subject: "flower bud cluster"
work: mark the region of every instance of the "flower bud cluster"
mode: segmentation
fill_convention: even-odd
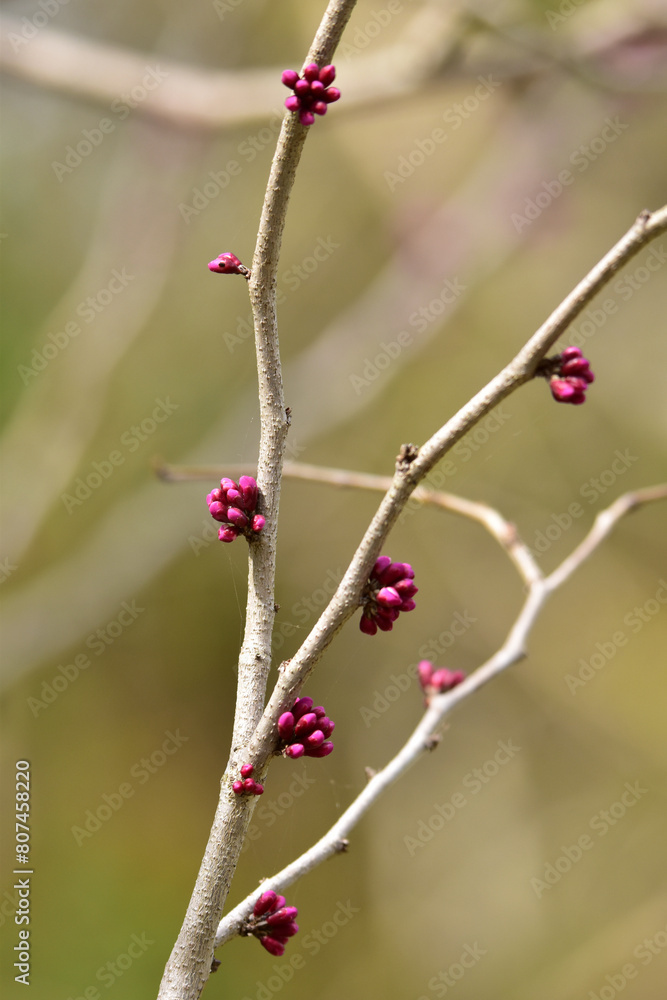
[[[400,612],[412,611],[416,606],[413,597],[419,590],[413,583],[414,572],[410,564],[392,562],[389,556],[380,556],[376,561],[363,595],[364,607],[360,623],[360,630],[366,634],[373,635],[377,633],[378,628],[383,631],[390,631]]]
[[[418,663],[418,675],[421,686],[428,699],[435,694],[440,694],[450,690],[462,682],[466,676],[463,671],[453,671],[446,668],[435,668],[429,660],[423,660]]]
[[[328,65],[320,69],[316,63],[310,63],[303,71],[302,78],[295,70],[285,70],[282,74],[282,83],[295,92],[285,100],[285,106],[291,111],[298,112],[300,123],[305,126],[311,126],[315,120],[314,114],[324,115],[329,104],[337,101],[340,97],[340,89],[329,86],[335,78],[336,73],[334,65]]]
[[[241,476],[238,483],[226,477],[221,479],[220,486],[207,495],[207,502],[211,516],[224,525],[218,532],[219,539],[224,542],[232,542],[239,534],[243,534],[249,539],[262,530],[265,525],[265,517],[255,513],[258,500],[258,488],[255,479],[249,476]]]
[[[588,361],[578,347],[572,346],[565,348],[553,361],[559,365],[550,377],[550,388],[554,399],[558,401],[578,405],[585,403],[585,394],[589,384],[593,382],[595,378]]]
[[[263,794],[265,787],[251,778],[254,768],[253,764],[245,764],[240,767],[241,780],[235,780],[232,784],[232,788],[236,795],[240,795],[244,794],[259,795]]]
[[[213,272],[224,274],[241,274],[247,278],[251,275],[249,269],[242,264],[238,257],[230,252],[223,252],[216,258],[208,263],[208,268]]]
[[[298,932],[299,926],[294,922],[299,910],[295,907],[287,907],[285,897],[277,895],[273,890],[268,890],[259,897],[254,906],[253,916],[246,925],[245,933],[257,936],[264,948],[272,955],[279,957],[283,955],[287,941]]]
[[[278,732],[285,746],[282,751],[284,756],[294,759],[304,756],[311,757],[325,757],[333,751],[334,744],[326,738],[334,731],[335,723],[327,717],[323,707],[313,707],[313,698],[303,697],[297,699],[291,711],[283,713],[278,719]]]

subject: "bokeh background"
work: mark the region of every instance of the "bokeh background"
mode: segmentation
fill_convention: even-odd
[[[29,1],[4,3],[4,199],[1,218],[4,283],[2,382],[3,533],[2,542],[3,751],[2,996],[24,995],[13,977],[13,762],[26,759],[32,768],[32,998],[153,998],[184,913],[209,830],[229,743],[246,586],[245,546],[215,543],[203,496],[216,482],[160,482],[155,465],[254,463],[258,432],[255,371],[245,282],[208,272],[207,260],[228,249],[249,263],[284,96],[279,71],[301,65],[324,5],[284,0],[217,0],[198,4]],[[336,60],[343,98],[309,134],[289,210],[279,276],[286,397],[293,410],[291,459],[390,475],[401,442],[421,442],[506,363],[567,292],[629,227],[640,210],[666,202],[667,24],[661,2],[478,3],[360,0]],[[484,998],[660,1000],[667,972],[665,869],[665,507],[655,503],[628,518],[547,607],[530,640],[530,657],[456,710],[440,747],[390,790],[354,832],[350,850],[289,890],[302,929],[280,961],[249,939],[229,943],[205,996],[260,1000],[272,997]],[[274,762],[229,899],[232,905],[319,837],[364,785],[364,768],[383,766],[420,718],[421,698],[410,671],[421,656],[471,672],[499,646],[522,603],[522,584],[500,548],[479,526],[432,509],[413,512],[392,532],[388,554],[414,564],[420,589],[417,610],[371,640],[350,622],[305,688],[336,720],[336,752],[324,761]],[[597,512],[622,493],[665,478],[665,239],[626,267],[563,342],[581,344],[598,377],[584,407],[556,406],[542,380],[524,387],[456,448],[432,484],[492,504],[512,521],[549,571],[583,538]],[[281,504],[276,665],[304,638],[355,548],[380,496],[286,480]],[[502,742],[515,750],[492,764]]]

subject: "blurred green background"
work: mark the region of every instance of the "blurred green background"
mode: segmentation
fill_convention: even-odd
[[[154,997],[187,904],[210,827],[229,744],[247,578],[245,546],[212,544],[205,483],[167,484],[156,479],[153,463],[254,463],[259,432],[246,283],[208,273],[206,262],[225,249],[250,262],[284,91],[278,70],[302,65],[323,5],[247,0],[192,4],[5,3],[3,270],[2,441],[3,847],[1,924],[3,997],[24,995],[14,978],[13,762],[27,759],[32,768],[31,998]],[[360,1],[336,60],[343,98],[308,135],[288,218],[279,273],[281,334],[287,401],[292,408],[291,458],[389,475],[401,442],[422,442],[507,362],[568,291],[628,228],[640,210],[667,202],[664,7],[650,3],[428,4]],[[348,852],[289,890],[302,930],[279,961],[245,938],[229,943],[204,995],[230,998],[305,997],[468,998],[661,1000],[667,971],[665,867],[665,508],[658,503],[628,518],[548,606],[531,638],[529,658],[456,710],[440,747],[390,790],[354,832]],[[497,545],[479,526],[435,510],[420,510],[395,528],[386,551],[416,567],[417,610],[371,640],[350,622],[304,689],[336,719],[336,752],[324,761],[274,762],[228,902],[233,905],[322,834],[364,785],[364,767],[380,767],[397,751],[420,716],[422,699],[408,671],[421,656],[471,672],[501,644],[522,601],[522,584]],[[582,539],[597,512],[626,490],[659,482],[665,473],[665,241],[658,240],[621,274],[562,342],[581,344],[598,378],[584,407],[555,406],[543,381],[525,386],[459,446],[434,484],[499,508],[550,570]],[[276,623],[296,625],[296,636],[276,640],[276,666],[304,638],[358,543],[380,497],[286,480],[281,502]],[[179,65],[199,74],[227,70],[230,123],[205,128],[185,90],[180,124],[151,109]],[[113,103],[86,90],[88,43],[112,45],[143,60],[134,98],[120,90]],[[80,40],[82,57],[57,63],[72,82],[69,93],[37,78],[47,65],[38,48],[57,32]],[[245,109],[254,73],[273,72],[261,113]],[[516,749],[493,765],[500,741]]]

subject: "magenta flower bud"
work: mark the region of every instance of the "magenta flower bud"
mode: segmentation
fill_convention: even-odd
[[[360,630],[364,633],[370,635],[374,635],[378,632],[378,628],[374,620],[363,615],[360,621]]]
[[[306,739],[306,747],[308,751],[319,747],[324,743],[324,733],[318,729],[309,735]]]
[[[325,88],[322,82],[318,80],[314,80],[310,85],[310,91],[312,96],[316,98],[320,100],[324,92]]]
[[[327,112],[327,105],[325,101],[318,101],[312,105],[312,111],[316,114],[322,116]]]
[[[292,90],[299,78],[299,75],[296,71],[292,70],[285,70],[282,74],[281,79],[283,84]]]
[[[318,719],[318,727],[322,732],[325,738],[331,735],[335,727],[335,723],[327,717],[323,717]]]
[[[305,67],[303,71],[303,78],[310,83],[317,80],[319,81],[319,68],[317,64],[313,62]]]
[[[276,957],[280,957],[284,954],[285,948],[284,944],[279,941],[274,937],[266,936],[259,937],[259,940],[263,947],[272,955]]]
[[[575,358],[581,357],[583,355],[579,347],[573,346],[565,347],[559,356],[565,361]]]
[[[297,759],[304,755],[305,749],[304,745],[299,743],[293,743],[288,746],[284,751],[284,755],[292,759]]]
[[[248,510],[254,510],[257,504],[258,494],[258,488],[256,480],[252,477],[248,476],[241,476],[238,485],[244,500],[243,506]]]
[[[402,604],[402,599],[393,587],[384,586],[377,594],[376,597],[377,603],[388,608],[397,607]]]
[[[244,790],[244,783],[239,780],[235,780],[232,784],[232,788],[235,794],[242,794]]]
[[[232,523],[236,527],[242,529],[248,526],[249,520],[246,514],[238,508],[234,507],[228,507],[227,514],[228,521]]]
[[[380,582],[385,586],[389,586],[401,579],[412,579],[414,576],[414,572],[410,564],[404,563],[392,563],[380,574]]]
[[[279,717],[278,726],[279,734],[283,740],[288,741],[291,739],[294,734],[294,726],[295,722],[293,714],[290,712],[286,712]]]
[[[569,401],[575,394],[575,390],[568,381],[555,378],[550,381],[550,388],[555,399],[559,401]]]
[[[286,98],[284,103],[287,109],[291,111],[298,111],[301,105],[300,98],[294,95],[292,95]]]
[[[255,917],[260,917],[274,908],[278,898],[276,892],[272,890],[267,890],[259,897],[254,906],[253,912]]]
[[[238,505],[236,501],[242,501],[242,495],[237,488],[233,488],[226,491],[226,500],[228,505]]]
[[[266,921],[270,926],[275,927],[276,925],[292,923],[298,914],[298,909],[292,906],[288,907],[284,906],[269,915]],[[286,933],[281,929],[280,933]]]
[[[265,517],[261,515],[254,515],[251,525],[252,529],[255,533],[258,533],[264,528],[266,521]]]
[[[339,89],[335,87],[330,87],[325,90],[324,95],[324,100],[328,103],[332,103],[340,99],[341,93]]]
[[[223,477],[220,482],[220,488],[226,492],[230,489],[236,489],[237,485],[234,481],[227,477]]]
[[[399,610],[403,612],[408,612],[416,608],[416,604],[413,599],[403,600],[400,606]]]
[[[236,255],[229,252],[224,252],[208,264],[209,269],[214,272],[226,274],[245,274],[247,270]]]
[[[254,766],[251,764],[243,764],[240,769],[240,773],[243,778],[247,778],[252,774],[254,770]]]
[[[375,576],[379,579],[382,574],[391,564],[391,558],[387,556],[379,556],[375,563],[371,574]]]
[[[427,660],[423,660],[418,663],[418,673],[420,684],[424,690],[430,685],[433,670],[433,666],[431,662]]]
[[[376,615],[376,621],[377,625],[380,630],[386,632],[393,630],[393,620],[380,615]]]
[[[228,543],[234,541],[238,534],[235,528],[230,525],[226,525],[225,527],[219,529],[218,536],[219,540],[223,542]]]
[[[333,81],[336,75],[336,71],[334,65],[328,65],[319,70],[319,81],[327,88]]]
[[[216,488],[210,492],[212,493],[207,494],[206,501],[209,506],[215,501],[219,501],[223,500],[223,492],[218,488]]]
[[[326,741],[320,746],[306,751],[306,756],[317,758],[327,757],[334,749],[334,745],[331,741]]]
[[[418,588],[414,584],[411,579],[404,579],[396,581],[391,587],[404,599],[412,597],[418,592]]]
[[[439,668],[433,672],[431,680],[431,686],[441,693],[448,691],[462,682],[465,678],[465,673],[461,671],[452,671],[446,668]]]
[[[301,79],[295,84],[294,89],[295,94],[298,98],[302,98],[307,97],[310,93],[310,84],[306,79]]]
[[[589,370],[589,364],[588,360],[582,357],[577,357],[566,361],[561,366],[560,371],[562,375],[579,375]]]
[[[317,716],[311,712],[305,714],[296,722],[295,731],[295,735],[299,737],[312,731],[317,723]]]
[[[313,699],[309,697],[301,697],[296,700],[293,710],[294,718],[300,718],[305,714],[313,710]]]
[[[300,123],[305,126],[309,126],[313,124],[315,120],[314,116],[311,112],[307,111],[299,111],[299,117]]]
[[[227,507],[219,501],[213,501],[209,506],[209,511],[212,517],[217,520],[223,522],[227,520]]]

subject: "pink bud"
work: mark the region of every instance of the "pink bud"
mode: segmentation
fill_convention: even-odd
[[[552,394],[557,401],[569,401],[575,393],[575,389],[566,381],[558,378],[552,378],[550,382],[550,386]]]
[[[238,536],[237,530],[230,525],[227,525],[219,529],[218,536],[219,540],[226,543],[233,542]]]
[[[230,489],[236,489],[237,485],[235,481],[227,477],[223,477],[220,482],[221,489],[225,491],[225,493]]]
[[[264,528],[266,521],[265,517],[261,515],[254,515],[251,525],[252,529],[255,533],[258,533]]]
[[[319,70],[319,79],[326,88],[334,81],[336,75],[336,71],[334,65],[328,65]]]
[[[379,556],[375,563],[372,571],[372,575],[379,578],[384,571],[391,565],[391,558],[387,556]]]
[[[294,726],[295,722],[293,714],[290,712],[286,712],[279,717],[278,724],[279,733],[282,739],[288,741],[294,734]]]
[[[312,111],[316,114],[321,116],[326,114],[328,105],[325,101],[321,100],[316,102],[312,105]]]
[[[431,662],[427,660],[423,660],[418,663],[418,674],[420,683],[423,689],[425,689],[430,685],[433,672],[433,666]]]
[[[249,520],[246,514],[238,508],[234,507],[229,507],[227,511],[227,517],[229,521],[238,528],[242,529],[248,526]]]
[[[416,604],[413,599],[403,600],[400,606],[399,610],[403,612],[407,612],[416,609]]]
[[[255,917],[259,917],[273,909],[278,898],[276,892],[272,890],[267,890],[259,897],[255,904],[253,912]]]
[[[258,489],[256,481],[253,477],[247,476],[241,476],[239,480],[239,488],[243,497],[243,502],[242,506],[249,511],[254,510],[257,503],[258,493]]]
[[[573,346],[569,346],[564,348],[560,356],[564,361],[583,356],[580,348]]]
[[[295,735],[301,737],[307,734],[313,730],[317,723],[317,716],[311,712],[306,714],[299,718],[295,727]]]
[[[297,759],[304,755],[305,748],[302,744],[298,743],[294,743],[285,748],[284,755],[292,759]]]
[[[315,97],[320,98],[323,93],[325,88],[323,83],[319,79],[314,81],[310,85],[310,91],[312,96]]]
[[[242,794],[244,790],[244,783],[239,780],[235,780],[232,784],[232,788],[235,794]]]
[[[307,80],[303,79],[298,81],[295,85],[294,90],[297,97],[304,97],[310,94],[310,84]]]
[[[298,914],[298,909],[292,906],[288,907],[284,906],[270,914],[267,918],[266,923],[273,927],[277,925],[291,923]],[[280,933],[285,933],[282,929]]]
[[[391,618],[387,618],[378,614],[376,617],[376,622],[379,629],[386,632],[393,630],[393,621]]]
[[[259,940],[263,947],[272,955],[276,957],[280,957],[284,954],[285,948],[284,944],[273,937],[267,936],[262,936]]]
[[[300,718],[307,713],[313,711],[313,698],[307,697],[301,697],[296,700],[292,710],[295,718]]]
[[[328,756],[334,750],[334,745],[331,741],[326,741],[320,746],[306,751],[307,756],[315,758],[320,758]]]
[[[340,99],[341,93],[339,89],[335,87],[330,87],[325,90],[324,95],[324,100],[328,103],[332,103]]]
[[[303,78],[310,83],[314,81],[319,80],[319,68],[317,64],[313,62],[309,64],[304,68],[303,73]]]
[[[299,111],[299,117],[300,123],[305,126],[309,126],[313,124],[315,120],[314,116],[311,112],[305,111]]]
[[[309,735],[306,740],[306,746],[308,750],[311,750],[320,747],[324,742],[324,733],[318,729]]]
[[[282,74],[281,79],[283,84],[288,87],[292,89],[299,78],[299,74],[293,70],[285,70]]]
[[[378,604],[388,608],[397,607],[402,604],[402,599],[393,587],[384,586],[378,593],[376,599]]]
[[[373,635],[377,634],[377,626],[374,620],[366,615],[362,615],[360,622],[360,629],[364,634]]]
[[[254,766],[251,764],[243,764],[240,769],[240,773],[243,778],[247,778],[252,774],[254,770]]]
[[[388,586],[401,579],[412,579],[414,576],[414,571],[409,563],[392,563],[381,573],[380,580],[383,585]]]
[[[227,507],[219,501],[213,501],[209,506],[209,511],[212,517],[217,520],[223,522],[227,520]]]
[[[237,502],[242,499],[242,495],[239,490],[234,488],[231,488],[226,491],[226,500],[228,505],[238,505]]]
[[[291,111],[296,111],[300,109],[301,103],[300,98],[294,95],[291,95],[287,98],[286,98],[284,103],[287,109]]]
[[[335,727],[335,723],[327,717],[323,717],[318,719],[318,727],[322,732],[325,738],[326,737],[330,736],[333,731]]]

